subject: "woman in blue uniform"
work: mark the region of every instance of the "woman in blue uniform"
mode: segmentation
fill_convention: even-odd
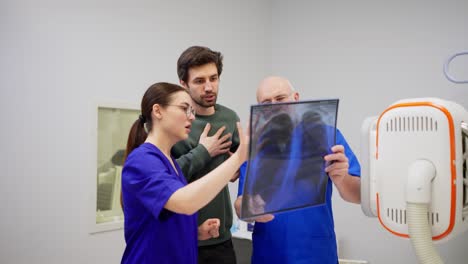
[[[247,156],[247,143],[243,141],[243,133],[238,123],[238,128],[241,141],[240,147],[227,161],[201,179],[188,184],[178,165],[170,155],[170,150],[175,143],[188,137],[191,128],[191,124],[195,117],[191,98],[185,89],[177,85],[168,83],[156,83],[148,88],[142,99],[141,106],[141,115],[134,123],[130,131],[127,144],[127,156],[122,174],[122,197],[125,220],[125,234],[126,246],[121,263],[197,263],[197,240],[202,240],[218,236],[219,219],[208,219],[201,226],[197,227],[197,218],[195,213],[213,199],[230,180]]]

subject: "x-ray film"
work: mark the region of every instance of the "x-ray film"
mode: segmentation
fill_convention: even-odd
[[[324,170],[327,165],[323,157],[331,152],[331,147],[335,145],[338,99],[324,100],[255,105],[251,106],[250,127],[250,144],[249,157],[243,191],[241,219],[248,219],[266,214],[270,214],[325,204],[328,175]]]

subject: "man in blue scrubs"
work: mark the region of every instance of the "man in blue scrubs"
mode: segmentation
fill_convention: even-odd
[[[324,160],[330,164],[324,169],[328,174],[328,182],[326,192],[326,201],[324,205],[286,212],[275,215],[264,215],[255,219],[255,225],[252,238],[253,245],[252,264],[267,263],[316,263],[325,264],[330,263],[337,264],[338,260],[332,208],[332,182],[344,200],[354,203],[360,203],[360,167],[359,162],[339,130],[336,131],[336,145],[332,147],[331,154],[325,156]],[[290,102],[299,100],[299,94],[293,88],[289,81],[281,77],[271,76],[262,81],[257,90],[257,103],[264,103]],[[235,203],[236,213],[240,214],[243,184],[245,177],[246,163],[241,167],[238,196]]]

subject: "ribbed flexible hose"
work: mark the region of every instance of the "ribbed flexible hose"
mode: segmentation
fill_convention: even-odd
[[[428,205],[423,203],[415,203],[407,202],[408,227],[409,231],[409,236],[418,259],[420,264],[443,264],[443,262],[436,250],[433,244],[432,239],[432,234],[431,229],[429,225],[427,213],[428,211]]]

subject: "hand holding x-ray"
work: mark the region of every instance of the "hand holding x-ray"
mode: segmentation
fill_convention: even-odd
[[[266,203],[260,195],[256,194],[257,195],[249,196],[247,199],[249,206],[249,211],[250,209],[252,215],[262,215],[251,219],[250,220],[257,222],[268,222],[274,219],[274,217],[272,214],[268,214],[264,215],[265,209],[264,207]]]

